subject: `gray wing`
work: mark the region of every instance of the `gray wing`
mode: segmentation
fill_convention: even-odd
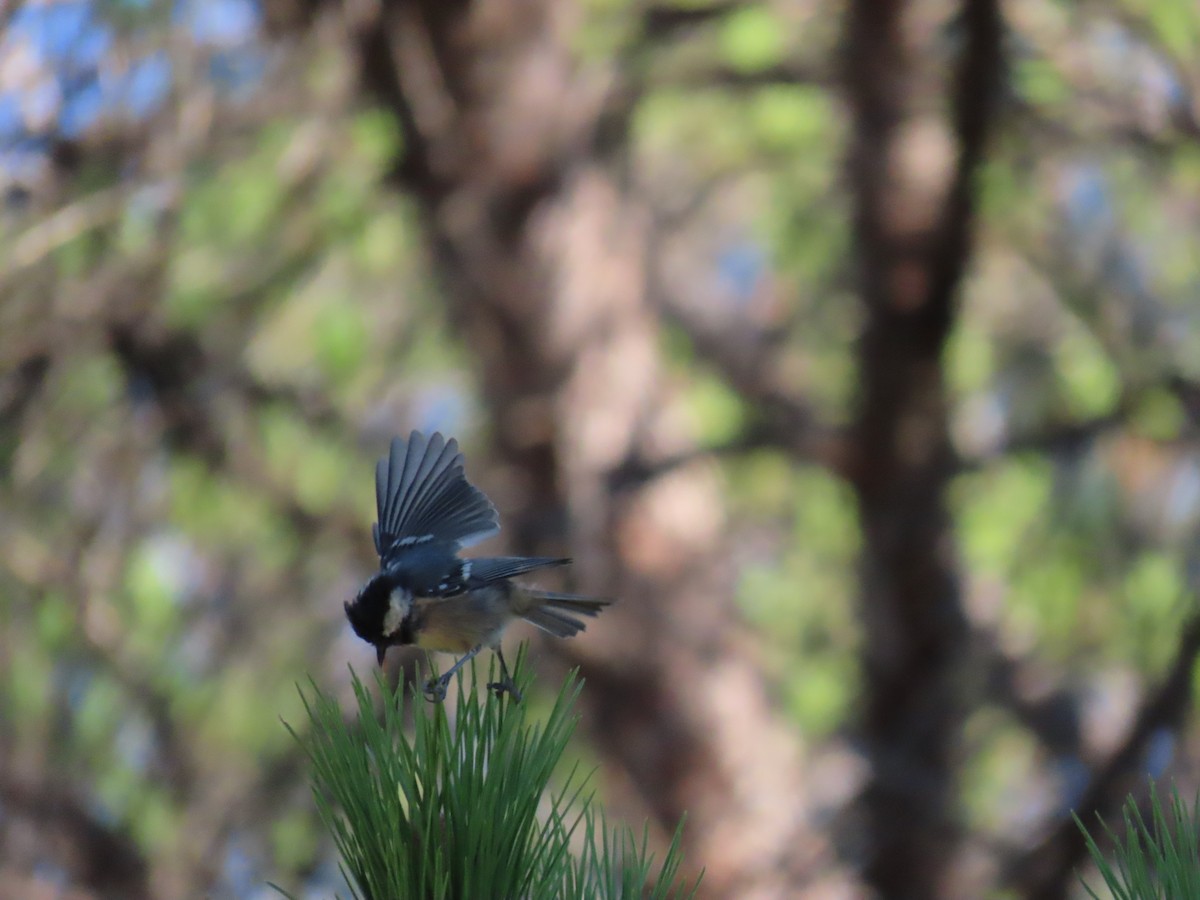
[[[572,561],[568,558],[528,557],[495,557],[491,558],[475,558],[464,560],[463,577],[467,586],[473,587],[485,585],[540,569],[565,565]]]
[[[377,552],[384,559],[399,548],[432,542],[459,548],[473,544],[500,531],[497,511],[485,495],[467,481],[464,470],[464,459],[454,438],[446,441],[439,432],[429,436],[413,430],[407,442],[397,438],[392,440],[389,455],[379,460],[376,467],[376,490],[378,521],[373,530]]]

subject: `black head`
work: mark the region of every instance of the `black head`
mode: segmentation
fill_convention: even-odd
[[[381,572],[372,577],[360,590],[354,600],[344,604],[346,615],[357,636],[376,647],[380,665],[388,646],[406,642],[401,639],[402,627],[411,606],[411,595],[386,574]]]

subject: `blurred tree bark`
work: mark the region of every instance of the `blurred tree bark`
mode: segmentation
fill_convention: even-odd
[[[712,896],[862,895],[843,880],[861,875],[878,897],[976,897],[987,879],[1032,899],[1064,896],[1085,848],[1064,809],[1110,814],[1189,721],[1200,621],[1150,608],[1195,557],[1193,512],[1151,525],[1194,467],[1200,394],[1184,358],[1195,330],[1170,258],[1142,266],[1135,244],[1171,244],[1193,176],[1195,68],[1135,3],[999,15],[999,0],[858,0],[830,6],[729,0],[602,5],[551,0],[267,0],[253,46],[273,58],[250,93],[226,94],[194,22],[83,3],[77,13],[117,13],[130,31],[96,67],[98,84],[162,40],[174,88],[161,109],[143,116],[121,106],[78,135],[46,137],[37,173],[5,187],[9,252],[0,263],[0,590],[0,668],[31,727],[0,728],[0,895],[25,896],[67,879],[89,896],[187,897],[233,884],[232,850],[299,871],[315,861],[260,846],[282,810],[311,814],[307,793],[296,799],[297,757],[230,713],[229,697],[282,680],[305,667],[346,662],[338,598],[374,560],[362,526],[366,501],[324,499],[304,486],[340,479],[346,457],[410,398],[342,406],[363,384],[396,386],[396,363],[444,322],[404,288],[427,274],[408,247],[407,203],[373,196],[394,135],[349,101],[366,92],[401,126],[388,183],[418,203],[451,318],[483,389],[499,462],[486,486],[505,512],[506,536],[522,552],[575,553],[580,588],[622,600],[579,641],[544,648],[588,674],[587,725],[608,766],[605,785],[631,821],[648,814],[663,833],[689,812],[685,847]],[[841,718],[823,743],[841,764],[835,824],[814,835],[804,779],[823,777],[765,682],[772,636],[741,630],[730,553],[755,541],[729,532],[746,523],[795,551],[794,530],[754,509],[731,527],[713,458],[764,447],[851,484],[861,523],[859,610],[835,651],[860,653],[863,691],[847,752]],[[1098,629],[1080,644],[1050,632],[1014,650],[1007,615],[968,623],[946,490],[955,474],[1006,468],[1013,453],[1037,461],[1020,483],[1054,495],[1034,516],[1033,551],[1014,550],[991,577],[996,606],[1030,600],[1022,568],[1055,556],[1061,570],[1089,569],[1104,534],[1120,558],[1044,599],[1069,623]],[[987,385],[951,395],[944,356],[972,246],[977,176],[1003,84],[1014,140],[997,164],[995,251],[1032,271],[998,277],[980,267],[980,306],[1009,315],[1008,277],[1039,291],[1036,340],[968,319],[962,336],[1031,362],[987,361]],[[960,773],[1026,737],[1035,785],[999,829],[959,811]],[[663,352],[665,326],[691,339],[685,388],[718,371],[744,420],[717,448],[694,442]],[[718,115],[694,133],[736,146],[631,163],[630,116],[683,87],[689,114]],[[804,284],[774,310],[714,301],[726,235],[750,222],[780,254],[746,295]],[[853,259],[861,305],[827,336],[855,335],[856,407],[846,411],[844,365],[806,357],[819,306],[838,307],[844,258]],[[1088,709],[1099,671],[1159,679],[1108,738],[1097,739]],[[14,38],[0,66],[19,93],[52,83],[82,95],[83,44],[32,81],[34,52]],[[736,206],[766,183],[817,229],[785,227],[721,207],[722,181],[739,180]],[[997,433],[954,456],[947,414],[994,400]],[[1130,502],[1064,484],[1088,468],[1141,485],[1148,463],[1162,492]],[[853,204],[853,252],[838,237],[793,281],[791,248],[841,224],[844,196]],[[792,148],[838,146],[846,124],[850,142],[845,183]],[[95,794],[111,774],[135,774],[147,807]],[[298,341],[282,374],[253,361],[259,339]],[[1170,661],[1113,638],[1132,621],[1176,653]],[[965,717],[1013,716],[977,746],[959,747]],[[842,34],[844,107],[830,101],[829,33]],[[318,445],[313,480],[282,472],[298,459],[272,443]],[[1067,399],[1027,416],[1006,395],[1016,374],[1029,395]],[[1161,184],[1110,175],[1108,158],[1141,161]],[[1113,462],[1099,444],[1131,440],[1153,457]],[[1119,208],[1144,196],[1155,205],[1155,231]],[[347,329],[323,362],[306,332]],[[1076,598],[1131,607],[1072,619]],[[791,586],[797,625],[814,604],[812,585]],[[93,689],[105,722],[74,731]],[[1022,70],[1003,82],[1005,27]],[[325,319],[366,295],[371,316]],[[1039,654],[1061,648],[1078,655],[1063,673]],[[813,658],[797,658],[785,688],[812,674]],[[628,31],[616,40],[580,32],[586,22]],[[1105,509],[1059,515],[1062,497]],[[805,28],[801,51],[769,37]],[[1094,278],[1076,260],[1104,245]],[[1185,751],[1153,772],[1188,772]],[[850,835],[836,860],[822,834]],[[1146,589],[1134,577],[1148,561],[1159,583]],[[993,490],[965,484],[966,509]],[[357,326],[385,333],[377,344],[357,339]],[[1083,546],[1043,550],[1045,535]],[[62,19],[44,31],[69,43]]]
[[[993,117],[1001,64],[1001,22],[996,0],[965,0],[960,21],[964,39],[957,64],[947,73],[931,71],[939,36],[927,5],[917,2],[856,0],[848,11],[844,64],[847,93],[855,121],[848,168],[854,195],[860,293],[867,316],[857,355],[860,395],[852,476],[864,538],[860,564],[865,690],[862,732],[871,766],[869,782],[860,802],[865,819],[866,880],[887,898],[961,896],[950,880],[959,836],[955,810],[958,740],[965,713],[963,678],[968,626],[961,602],[957,558],[944,496],[954,468],[947,418],[949,405],[941,356],[955,315],[955,299],[970,250],[974,208],[973,181]],[[947,124],[938,109],[913,108],[914,97],[940,98],[952,91],[951,121]],[[917,90],[920,81],[943,77],[942,90]]]
[[[816,873],[825,846],[804,826],[798,740],[780,725],[747,643],[738,641],[722,502],[713,470],[701,463],[629,483],[621,473],[691,447],[661,370],[658,316],[647,306],[645,253],[650,240],[648,215],[619,175],[620,117],[611,107],[612,86],[575,70],[569,43],[579,10],[558,2],[392,3],[354,23],[364,83],[394,114],[403,127],[403,153],[395,165],[395,184],[420,198],[441,275],[450,289],[454,317],[473,355],[489,405],[497,448],[515,483],[499,490],[515,548],[525,552],[559,552],[568,537],[584,589],[618,596],[620,605],[589,631],[589,642],[564,648],[583,664],[589,687],[583,698],[592,737],[613,768],[609,778],[666,830],[688,813],[685,848],[694,864],[706,866],[705,892],[712,897],[793,896],[801,875]]]

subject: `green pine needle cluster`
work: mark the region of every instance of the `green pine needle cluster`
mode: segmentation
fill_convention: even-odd
[[[1093,835],[1076,816],[1075,821],[1084,834],[1089,851],[1113,900],[1171,900],[1200,897],[1200,793],[1188,808],[1174,788],[1164,805],[1152,781],[1150,787],[1151,818],[1146,821],[1135,799],[1130,795],[1123,808],[1124,836],[1118,836],[1100,819],[1101,828],[1112,842],[1111,862],[1104,854]],[[1084,887],[1092,898],[1100,900],[1100,896],[1085,882]]]
[[[647,832],[638,839],[629,829],[608,827],[577,767],[552,787],[552,779],[578,720],[573,710],[581,685],[574,673],[567,678],[544,722],[525,705],[478,690],[475,678],[460,678],[455,703],[429,704],[414,690],[392,689],[376,674],[379,702],[351,670],[358,715],[348,720],[339,704],[313,684],[300,692],[311,726],[305,734],[286,726],[311,760],[313,789],[320,815],[340,854],[343,874],[357,900],[412,898],[689,898],[696,892],[679,881],[679,832],[660,865],[649,854]],[[522,652],[513,674],[522,690],[529,688]]]

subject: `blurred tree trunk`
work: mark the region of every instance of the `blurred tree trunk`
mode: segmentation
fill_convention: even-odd
[[[498,449],[513,481],[497,489],[511,543],[526,552],[575,552],[581,589],[615,595],[621,603],[589,629],[587,639],[554,648],[585,664],[587,721],[595,744],[610,762],[609,783],[667,830],[688,812],[685,849],[693,866],[706,865],[705,892],[712,897],[795,896],[802,873],[813,874],[826,851],[804,825],[798,742],[777,720],[747,643],[737,641],[731,573],[724,549],[724,513],[714,472],[702,464],[676,468],[654,478],[623,476],[690,447],[660,362],[658,319],[647,303],[645,285],[649,222],[640,203],[614,173],[623,135],[608,128],[605,84],[576,71],[569,51],[575,5],[556,2],[430,2],[387,5],[379,16],[354,22],[365,85],[393,111],[403,128],[404,154],[396,163],[395,182],[419,198],[456,318],[484,385]]]
[[[860,570],[865,696],[861,727],[872,772],[862,799],[867,881],[886,898],[963,896],[951,881],[959,834],[955,807],[958,742],[965,709],[962,681],[967,631],[958,582],[956,551],[944,497],[954,462],[948,435],[948,400],[941,355],[955,316],[955,298],[969,254],[973,211],[972,182],[992,115],[1000,64],[1001,21],[995,0],[966,0],[955,28],[964,33],[956,65],[937,70],[951,43],[935,26],[937,10],[919,2],[856,0],[848,12],[845,65],[855,130],[849,162],[865,324],[858,351],[860,399],[855,427],[857,454],[853,475],[864,539]],[[952,93],[951,122],[937,109],[913,108],[912,97],[941,97]],[[924,79],[944,79],[941,91],[917,89]]]

